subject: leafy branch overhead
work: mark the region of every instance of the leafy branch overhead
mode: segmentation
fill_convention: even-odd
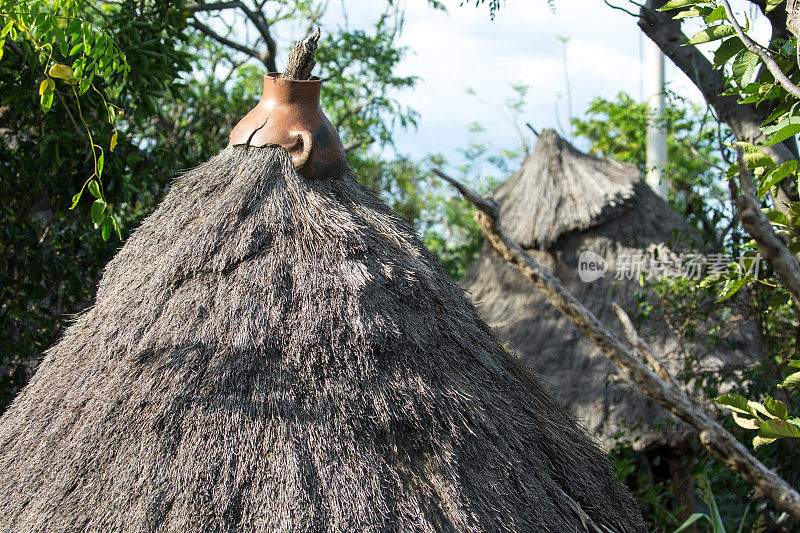
[[[119,133],[115,124],[118,115],[122,114],[121,108],[107,101],[106,91],[96,85],[95,80],[107,86],[116,77],[124,79],[131,69],[125,54],[110,33],[80,15],[81,2],[77,0],[56,0],[52,2],[39,0],[25,4],[18,4],[14,9],[0,11],[0,21],[4,22],[0,35],[0,59],[6,46],[19,51],[18,40],[26,42],[38,55],[38,68],[42,76],[38,91],[41,108],[45,113],[50,112],[57,90],[60,98],[64,92],[73,97],[77,111],[77,120],[70,115],[70,119],[78,130],[84,133],[92,154],[93,171],[73,198],[70,210],[76,207],[85,188],[89,189],[96,198],[91,210],[91,216],[95,229],[100,228],[103,239],[107,240],[113,231],[121,239],[120,227],[104,194],[103,175],[106,148],[96,143],[92,129],[85,119],[79,98],[90,90],[99,95],[113,132],[107,146],[112,153],[118,143]],[[58,90],[56,80],[65,85],[62,90]]]

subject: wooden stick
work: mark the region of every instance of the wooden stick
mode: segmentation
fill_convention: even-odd
[[[315,32],[308,37],[295,43],[291,50],[286,68],[280,77],[285,78],[299,80],[307,80],[311,77],[311,73],[316,63],[315,56],[321,33],[318,26]]]
[[[698,432],[701,443],[730,469],[740,474],[759,494],[772,500],[778,508],[792,516],[796,523],[800,523],[800,494],[776,473],[759,461],[729,432],[710,415],[692,402],[688,395],[679,387],[663,365],[657,364],[656,369],[668,377],[664,380],[640,360],[588,309],[575,298],[552,273],[538,263],[502,229],[499,223],[499,206],[492,198],[481,196],[437,169],[435,174],[449,182],[469,201],[479,209],[476,219],[488,241],[496,251],[541,290],[551,303],[587,335],[606,356],[619,367],[624,377],[637,385],[643,393],[694,427]],[[654,361],[661,362],[634,330],[629,318],[619,306],[614,307],[633,339],[632,344],[650,355]]]

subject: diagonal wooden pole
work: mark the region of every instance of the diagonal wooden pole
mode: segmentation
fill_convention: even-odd
[[[491,197],[483,197],[439,170],[433,170],[435,174],[455,187],[463,197],[477,207],[476,219],[488,241],[497,252],[542,291],[552,304],[585,333],[606,356],[619,367],[624,377],[637,385],[642,392],[697,429],[701,443],[730,469],[738,473],[761,495],[773,501],[778,508],[792,516],[796,523],[800,524],[800,494],[781,477],[758,460],[728,431],[704,410],[695,404],[671,376],[644,340],[639,337],[626,313],[616,303],[613,308],[620,318],[633,346],[654,364],[659,374],[665,373],[667,377],[661,377],[638,358],[588,309],[565,288],[559,279],[533,259],[500,226],[500,207]]]

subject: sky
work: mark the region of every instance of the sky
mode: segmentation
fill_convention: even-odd
[[[405,24],[399,43],[409,48],[397,74],[419,76],[420,80],[414,89],[400,92],[397,98],[420,113],[419,128],[395,134],[397,151],[417,158],[429,153],[440,153],[455,166],[461,161],[460,150],[469,143],[468,123],[479,122],[486,130],[485,138],[496,148],[509,148],[519,145],[519,134],[497,110],[479,99],[501,103],[513,93],[509,84],[521,82],[530,86],[524,120],[538,129],[561,126],[562,134],[568,128],[566,88],[561,37],[569,37],[566,47],[573,116],[583,115],[594,97],[614,98],[621,90],[638,99],[643,98],[642,71],[644,36],[631,16],[609,7],[601,0],[554,0],[555,11],[551,11],[545,0],[507,0],[491,21],[487,6],[460,5],[460,0],[443,0],[447,13],[431,9],[426,0],[407,0]],[[367,27],[375,20],[383,2],[348,0],[332,0],[328,12],[329,21],[342,22],[345,9],[350,27]],[[671,89],[700,102],[700,94],[682,73],[667,60],[666,80]],[[627,0],[615,0],[621,5],[635,9]],[[471,86],[481,99],[465,92]],[[734,9],[742,5],[742,1],[733,3]]]

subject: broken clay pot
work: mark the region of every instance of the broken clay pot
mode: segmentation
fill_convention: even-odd
[[[230,144],[255,147],[280,146],[288,151],[295,167],[307,178],[334,178],[340,176],[346,168],[346,158],[344,149],[338,133],[320,108],[321,79],[316,77],[306,80],[280,78],[278,73],[270,73],[264,76],[264,87],[261,100],[234,128],[230,135]]]

